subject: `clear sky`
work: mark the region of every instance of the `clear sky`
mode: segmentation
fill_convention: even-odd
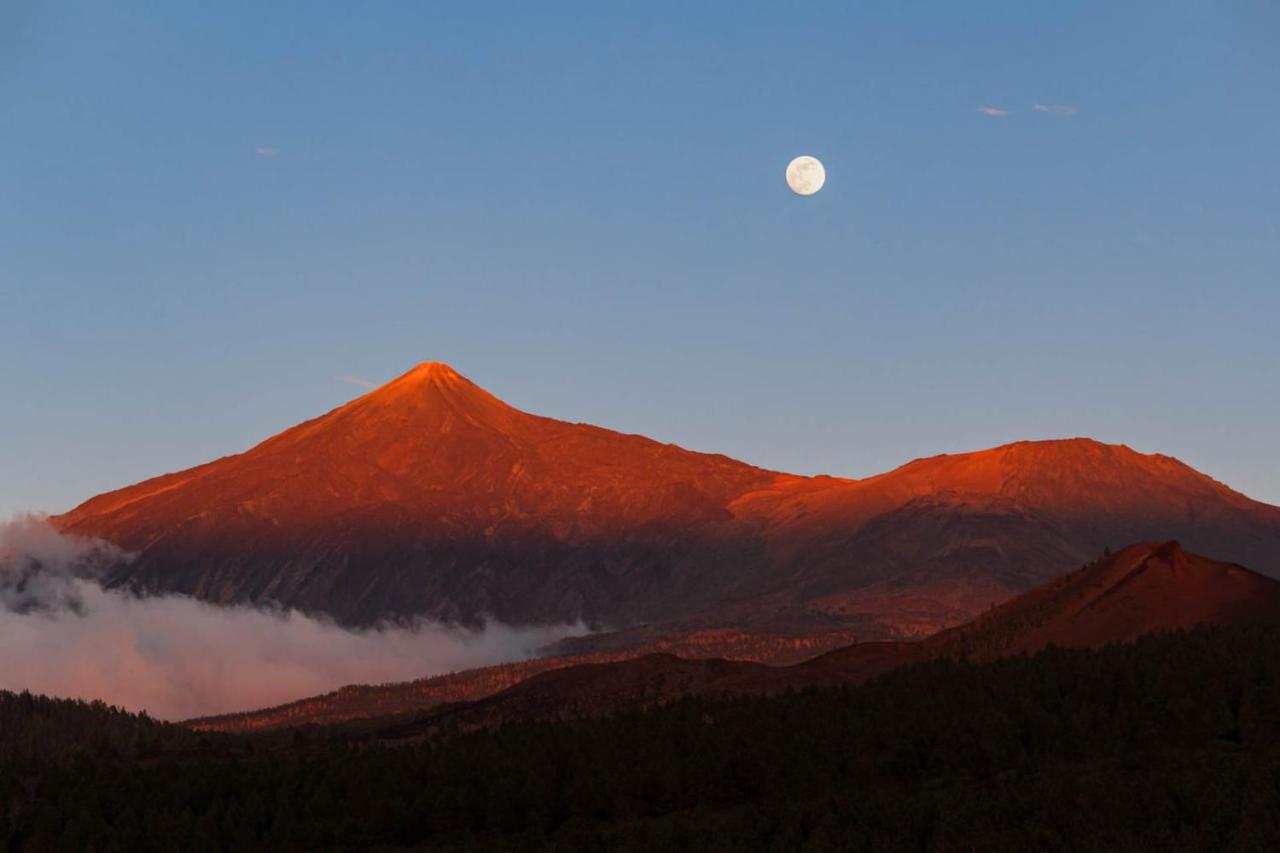
[[[348,376],[381,383],[425,359],[442,360],[521,409],[640,433],[787,471],[865,476],[932,453],[977,449],[1017,439],[1083,435],[1173,455],[1257,498],[1280,504],[1280,5],[1269,0],[1125,3],[432,3],[66,2],[20,0],[0,5],[0,511],[61,510],[106,489],[231,453],[363,392]],[[782,179],[787,161],[805,152],[825,161],[827,186],[809,199],[790,194]]]

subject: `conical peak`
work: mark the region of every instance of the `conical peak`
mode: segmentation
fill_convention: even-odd
[[[1171,561],[1181,559],[1185,559],[1186,553],[1180,542],[1176,540],[1170,540],[1156,544],[1152,550],[1154,555],[1166,560]]]
[[[442,418],[441,427],[447,427],[456,415],[475,425],[484,424],[501,432],[518,428],[516,423],[533,417],[518,411],[463,376],[445,363],[425,360],[395,379],[353,402],[353,411],[378,412],[381,418],[390,410],[404,414],[412,412],[414,417]]]
[[[377,389],[374,393],[388,392],[397,394],[417,389],[425,389],[433,387],[446,389],[461,386],[470,386],[474,384],[443,362],[425,361],[418,364],[408,371]]]
[[[442,362],[432,361],[423,361],[402,376],[401,379],[428,380],[454,380],[463,378],[450,366]]]
[[[457,372],[449,365],[443,362],[435,361],[423,361],[414,367],[410,372],[416,375],[441,376],[458,376]]]

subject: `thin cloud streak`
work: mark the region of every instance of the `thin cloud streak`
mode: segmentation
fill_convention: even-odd
[[[984,105],[978,107],[977,111],[989,117],[996,117],[998,118],[1007,116],[1009,114],[1008,110],[1003,109],[991,106]]]
[[[281,149],[277,147],[267,146],[259,146],[255,148],[255,155],[260,158],[272,158],[276,157],[281,153]]]
[[[378,388],[378,384],[356,375],[343,375],[334,378],[338,381],[351,384],[370,389]]]
[[[1067,116],[1075,115],[1079,110],[1074,106],[1057,104],[1051,104],[1035,103],[1032,108],[1039,112]]]

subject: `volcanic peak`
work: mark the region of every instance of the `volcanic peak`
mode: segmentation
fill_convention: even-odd
[[[398,377],[371,391],[369,396],[376,396],[391,392],[405,392],[433,387],[440,388],[447,388],[459,386],[469,386],[473,388],[480,389],[448,365],[442,362],[424,361]]]
[[[400,376],[360,397],[338,411],[348,410],[366,415],[382,413],[380,417],[443,418],[455,417],[475,425],[484,424],[491,427],[511,428],[521,421],[527,427],[529,422],[545,420],[519,411],[472,382],[444,362],[424,361]]]
[[[797,477],[589,425],[568,423],[516,410],[441,363],[430,361],[324,415],[290,428],[247,451],[99,496],[53,521],[61,530],[100,537],[140,554],[117,578],[151,591],[176,591],[222,602],[272,600],[368,625],[393,613],[464,620],[482,612],[514,623],[599,618],[622,624],[658,621],[748,601],[763,614],[767,595],[885,619],[918,619],[938,628],[1071,567],[1115,543],[1178,537],[1190,547],[1275,573],[1280,565],[1280,509],[1249,500],[1175,460],[1082,439],[1012,444],[976,453],[932,457],[859,481]]]
[[[423,361],[401,376],[400,379],[419,381],[435,381],[446,382],[464,379],[456,370],[446,363],[434,361]]]

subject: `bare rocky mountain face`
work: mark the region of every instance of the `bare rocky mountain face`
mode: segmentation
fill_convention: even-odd
[[[135,555],[111,574],[110,583],[147,593],[184,592],[215,603],[272,602],[330,615],[353,626],[418,617],[473,624],[488,618],[514,624],[577,622],[622,632],[581,642],[575,653],[628,644],[629,630],[648,643],[664,629],[691,633],[721,626],[768,636],[859,628],[867,636],[916,636],[953,625],[1127,541],[1178,539],[1190,549],[1280,575],[1280,509],[1251,500],[1172,458],[1084,439],[1022,442],[985,451],[926,458],[865,480],[793,476],[611,430],[531,415],[507,405],[444,365],[427,362],[377,390],[236,455],[102,495],[53,520],[62,531],[105,538]]]

